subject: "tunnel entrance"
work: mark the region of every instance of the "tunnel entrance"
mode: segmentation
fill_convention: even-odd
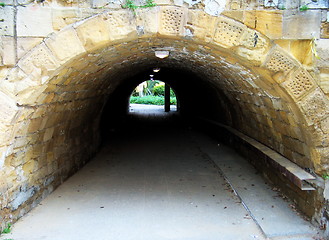
[[[155,65],[161,68],[161,78],[173,88],[179,101],[179,113],[182,118],[197,122],[198,126],[206,126],[205,122],[214,124],[212,133],[220,135],[214,126],[220,124],[245,139],[253,139],[262,146],[254,159],[262,159],[263,146],[277,154],[286,162],[292,163],[302,171],[302,177],[291,175],[293,183],[284,188],[309,217],[321,219],[323,200],[320,193],[309,189],[321,186],[316,182],[305,192],[302,185],[309,175],[313,178],[325,171],[327,158],[325,145],[328,141],[325,126],[327,99],[313,78],[298,60],[264,35],[230,18],[206,16],[200,12],[174,7],[162,10],[161,17],[169,15],[178,21],[185,21],[185,10],[193,17],[187,25],[195,21],[189,28],[190,35],[186,35],[181,24],[154,30],[155,25],[148,25],[143,28],[137,27],[135,17],[131,24],[126,10],[101,14],[64,29],[57,34],[51,36],[24,56],[6,78],[6,92],[0,95],[6,104],[6,108],[1,109],[5,117],[0,127],[4,129],[1,165],[5,181],[2,185],[9,196],[0,196],[4,203],[0,213],[6,223],[22,216],[69,177],[83,166],[97,153],[103,139],[112,139],[114,125],[125,131],[127,127],[130,94],[137,85],[149,77],[149,72]],[[205,17],[212,21],[211,27],[202,30],[199,21],[203,22]],[[159,59],[156,55],[157,50],[169,52],[167,59]],[[142,12],[138,19],[145,24],[149,16]],[[111,24],[123,21],[120,27],[108,28],[107,24]],[[259,161],[260,165],[268,167],[267,163]],[[283,177],[277,179],[283,183],[287,180]],[[288,171],[276,176],[292,173]],[[228,142],[237,138],[229,137]],[[277,170],[283,169],[279,163]]]

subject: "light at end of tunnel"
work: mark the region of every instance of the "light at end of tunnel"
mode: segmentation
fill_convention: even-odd
[[[157,51],[155,51],[155,55],[156,57],[161,59],[165,58],[169,56],[169,51],[161,50]]]
[[[156,73],[160,71],[160,68],[154,68],[153,71],[154,72]]]

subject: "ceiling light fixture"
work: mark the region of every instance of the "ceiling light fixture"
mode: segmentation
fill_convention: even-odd
[[[169,56],[170,52],[165,50],[158,50],[160,51],[155,51],[155,55],[156,57],[161,59],[165,58]]]

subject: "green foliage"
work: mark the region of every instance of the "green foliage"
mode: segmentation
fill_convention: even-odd
[[[0,6],[3,7],[7,6],[6,5],[4,2],[0,2]]]
[[[11,232],[11,225],[12,224],[8,223],[6,228],[3,229],[1,233],[2,234],[7,234]]]
[[[134,13],[135,14],[136,14],[135,10],[139,8],[144,8],[153,7],[157,5],[152,1],[154,0],[146,0],[146,1],[145,5],[141,5],[139,6],[134,3],[134,0],[126,0],[126,4],[122,5],[122,8],[127,9],[131,9]]]
[[[305,11],[309,10],[309,7],[307,5],[304,5],[300,6],[299,10],[301,11]]]
[[[322,177],[324,180],[328,180],[329,178],[329,174],[323,174]]]
[[[147,0],[145,5],[139,6],[141,8],[155,7],[156,5],[157,4],[152,1],[154,0]]]
[[[164,97],[160,96],[149,96],[139,97],[131,96],[130,101],[130,103],[140,104],[157,105],[164,105]],[[170,98],[170,102],[172,105],[176,105],[177,103],[175,96]]]
[[[152,90],[153,95],[158,96],[164,96],[165,94],[165,85],[156,85],[155,87],[154,85],[153,92]],[[170,97],[175,97],[175,94],[173,90],[171,88],[170,90]]]

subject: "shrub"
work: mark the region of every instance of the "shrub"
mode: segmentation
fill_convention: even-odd
[[[153,87],[153,92],[152,90],[153,95],[158,96],[164,96],[165,94],[165,85],[161,84],[162,85],[157,85]],[[170,88],[170,95],[171,97],[175,97],[175,95],[174,91]]]
[[[162,96],[147,96],[141,97],[135,96],[131,96],[130,101],[130,103],[140,104],[157,105],[164,105],[164,97]],[[175,96],[170,98],[170,102],[172,105],[176,105],[177,103]]]

